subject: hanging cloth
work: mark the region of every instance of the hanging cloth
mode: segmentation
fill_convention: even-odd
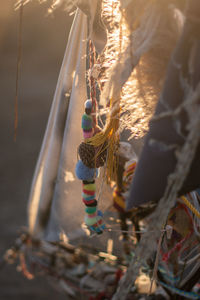
[[[89,21],[88,36],[91,40],[94,45],[97,52],[99,54],[102,52],[107,42],[107,34],[106,29],[101,17],[102,9],[102,0],[80,0],[77,2],[77,6],[87,15]]]
[[[83,104],[86,99],[86,84],[85,80],[86,64],[87,23],[87,16],[78,9],[75,16],[70,34],[63,61],[57,85],[46,130],[32,183],[28,207],[28,221],[30,233],[41,237],[56,240],[61,229],[67,231],[71,230],[70,224],[73,220],[73,226],[80,226],[79,220],[82,219],[79,215],[83,215],[83,209],[80,204],[81,187],[77,179],[75,178],[74,169],[77,159],[77,148],[82,138],[82,133],[80,128]],[[70,218],[71,222],[67,222]]]
[[[132,184],[130,196],[127,205],[128,209],[139,206],[150,201],[159,201],[163,194],[167,183],[167,177],[174,171],[177,160],[176,155],[177,147],[182,147],[185,141],[188,131],[187,125],[188,119],[187,112],[183,109],[177,116],[170,116],[158,119],[150,123],[150,129],[145,142],[135,174]],[[162,113],[169,111],[174,111],[177,107],[185,102],[188,97],[188,93],[195,89],[198,85],[200,81],[200,28],[199,24],[200,6],[200,1],[193,0],[190,3],[186,21],[182,35],[170,62],[164,88],[155,112],[155,117]],[[187,177],[179,193],[181,195],[200,187],[200,146],[199,146]],[[199,104],[195,109],[200,109]]]

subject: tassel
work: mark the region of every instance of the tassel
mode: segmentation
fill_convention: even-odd
[[[118,149],[119,143],[119,135],[118,131],[119,127],[119,111],[120,113],[119,103],[114,102],[113,104],[111,100],[111,114],[109,118],[109,120],[107,124],[103,130],[92,137],[87,139],[86,140],[85,142],[96,147],[101,147],[101,151],[97,152],[97,157],[103,150],[104,152],[106,148],[107,150],[107,181],[116,180],[117,174],[117,164],[118,164],[116,155],[115,155]],[[115,104],[115,107],[117,103],[118,108],[114,107]]]

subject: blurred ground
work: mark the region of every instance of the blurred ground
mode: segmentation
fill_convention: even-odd
[[[19,231],[22,226],[26,225],[26,208],[29,191],[34,169],[39,152],[59,72],[67,40],[68,32],[70,28],[71,19],[64,11],[60,10],[56,11],[53,17],[45,17],[47,10],[48,4],[39,5],[37,1],[33,1],[25,7],[23,21],[23,48],[21,72],[19,102],[19,124],[17,142],[13,141],[14,131],[14,108],[17,50],[17,38],[18,32],[19,12],[13,11],[15,0],[2,0],[0,10],[0,86],[1,98],[0,121],[0,139],[1,143],[0,152],[0,192],[1,196],[0,223],[0,258],[6,249],[11,246]],[[46,281],[40,278],[29,281],[15,271],[14,266],[5,266],[0,272],[0,300],[31,300],[35,299],[46,300],[56,299],[61,300],[66,298],[50,286]]]
[[[0,8],[0,86],[1,98],[0,121],[0,139],[1,143],[0,152],[0,190],[1,198],[0,221],[0,258],[13,243],[18,234],[21,227],[26,225],[26,210],[32,177],[40,149],[59,72],[67,41],[72,19],[63,9],[55,11],[54,16],[46,16],[49,2],[40,6],[36,0],[25,6],[23,18],[23,48],[19,90],[19,125],[16,142],[14,142],[14,108],[17,56],[19,12],[14,11],[15,0],[2,0]],[[18,274],[13,266],[6,266],[0,270],[0,300],[31,300],[35,299],[44,300],[50,299],[65,300],[66,296],[51,286],[46,279],[40,278],[29,281],[23,278],[22,274]],[[116,250],[121,253],[121,246],[118,239],[120,234],[112,233],[104,233],[103,239],[90,240],[90,243],[95,243],[102,250],[106,250],[106,241],[109,237],[114,240]],[[134,149],[138,153],[141,145],[141,141],[134,142]],[[108,207],[109,194],[104,195],[104,204]],[[108,192],[104,185],[104,193]],[[106,207],[102,207],[104,212]]]

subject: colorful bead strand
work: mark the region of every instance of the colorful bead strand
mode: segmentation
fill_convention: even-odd
[[[87,139],[93,136],[94,131],[93,126],[93,120],[91,115],[92,109],[92,102],[89,98],[85,103],[85,112],[82,117],[82,122],[81,127],[82,125],[83,135],[84,139]]]

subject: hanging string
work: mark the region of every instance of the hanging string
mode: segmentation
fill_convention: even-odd
[[[145,234],[145,233],[149,232],[153,233],[157,231],[150,230],[152,231],[144,230],[138,230],[140,231],[134,230],[125,230],[117,229],[113,229],[110,227],[106,226],[104,229],[105,232],[111,232],[122,233],[126,233],[130,235],[133,234],[133,235],[137,233],[141,234]],[[160,232],[164,234],[166,231],[166,233],[170,230],[167,228],[165,229],[160,230]],[[97,235],[97,233],[93,233],[88,237],[91,238],[96,237]],[[107,224],[106,223],[104,220],[104,224]]]
[[[92,74],[92,70],[94,66],[95,62],[95,49],[91,40],[89,42],[90,63],[90,82],[90,97],[92,101],[92,110],[93,124],[94,128],[96,124],[96,105],[97,107],[96,98],[96,84],[95,79]]]
[[[23,8],[24,4],[23,1],[25,0],[22,0],[19,7],[19,21],[18,46],[17,65],[16,75],[16,79],[15,98],[15,103],[14,108],[15,106],[14,113],[14,141],[16,141],[18,125],[18,103],[19,85],[20,69],[21,65],[22,49],[22,26],[23,12]]]
[[[116,229],[112,229],[111,227],[107,227],[106,226],[105,231],[112,232],[128,233],[139,233],[144,234],[148,232],[157,232],[153,230],[150,231],[146,230],[141,230],[137,231],[133,230],[126,230],[128,231],[124,230]],[[164,232],[163,233],[168,231],[167,227],[166,229],[161,229],[160,232]]]
[[[106,171],[107,165],[107,161],[108,155],[106,155],[106,160],[105,164],[102,178],[100,186],[99,193],[97,199],[97,203],[99,203],[100,198],[102,194],[103,186],[105,181]]]

